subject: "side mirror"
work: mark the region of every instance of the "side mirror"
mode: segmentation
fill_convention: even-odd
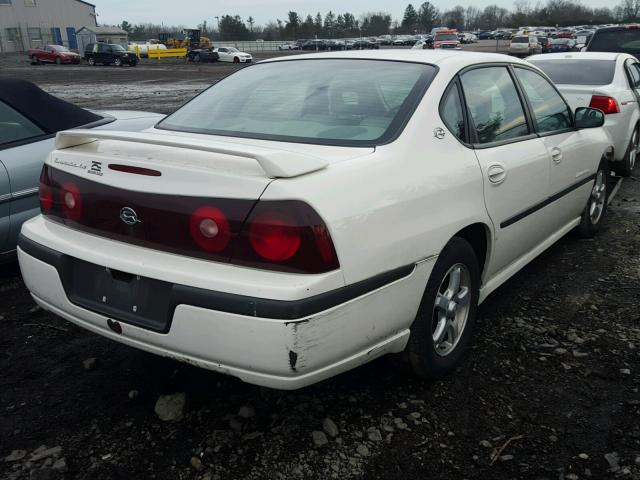
[[[593,108],[585,107],[578,107],[575,112],[575,127],[579,129],[591,128],[595,128],[603,126],[605,122],[605,115],[601,110]]]

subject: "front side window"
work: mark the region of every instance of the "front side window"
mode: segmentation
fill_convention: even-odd
[[[284,61],[260,64],[242,70],[221,81],[161,122],[158,128],[230,136],[334,145],[369,145],[382,143],[393,138],[409,117],[436,71],[433,66],[419,63],[341,59]]]
[[[523,107],[512,79],[506,67],[488,67],[475,69],[464,73],[461,78],[467,104],[478,138],[480,144],[509,140],[530,134]]]
[[[457,86],[453,85],[446,94],[443,101],[441,111],[442,119],[451,132],[461,141],[465,141],[465,136],[464,119],[461,100]]]
[[[100,53],[106,53],[110,52],[109,46],[104,44],[97,44],[98,49],[97,52]]]
[[[546,133],[568,129],[572,127],[571,113],[564,100],[548,81],[541,75],[528,69],[516,68],[516,75],[521,83],[532,108],[538,127],[538,133]]]
[[[45,132],[34,124],[29,120],[18,112],[4,103],[0,101],[0,146],[13,142],[27,139],[45,134]]]

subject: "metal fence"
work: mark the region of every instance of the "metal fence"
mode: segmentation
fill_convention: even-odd
[[[281,41],[264,41],[260,42],[254,41],[220,41],[212,40],[214,47],[234,47],[241,51],[250,52],[266,52],[279,50],[279,46],[291,42]]]

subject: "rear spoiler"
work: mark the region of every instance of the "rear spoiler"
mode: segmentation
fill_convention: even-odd
[[[75,129],[56,133],[55,148],[60,150],[93,142],[99,140],[112,140],[170,147],[248,158],[256,160],[269,178],[290,178],[323,169],[328,165],[327,161],[314,156],[275,149],[190,138],[172,135],[149,133],[140,133],[86,129]]]

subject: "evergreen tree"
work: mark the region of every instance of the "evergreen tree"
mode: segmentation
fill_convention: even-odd
[[[402,22],[402,27],[405,32],[409,33],[413,33],[417,27],[418,23],[418,14],[412,4],[409,4],[406,8],[404,14]]]

